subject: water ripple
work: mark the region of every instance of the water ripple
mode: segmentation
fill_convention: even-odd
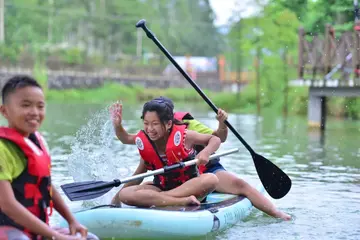
[[[203,239],[330,239],[359,239],[360,233],[360,160],[360,149],[358,145],[358,132],[348,129],[359,129],[360,123],[349,122],[339,125],[337,121],[328,121],[327,131],[324,135],[315,131],[307,131],[306,119],[292,118],[285,120],[280,117],[268,115],[260,117],[253,115],[243,115],[229,114],[229,120],[253,149],[271,161],[285,171],[292,180],[292,187],[290,191],[284,198],[277,200],[271,199],[279,208],[291,214],[295,220],[288,222],[283,222],[272,218],[255,209],[245,221],[217,235],[210,235]],[[116,138],[106,110],[100,109],[88,111],[84,106],[85,110],[76,109],[76,114],[63,114],[45,129],[45,134],[51,143],[51,150],[53,162],[53,178],[55,186],[73,181],[96,180],[108,180],[130,176],[137,167],[139,156],[135,146],[123,145]],[[220,151],[238,147],[240,152],[222,158],[221,162],[227,170],[236,174],[252,183],[259,181],[252,157],[248,151],[230,131],[228,139],[221,147]],[[119,188],[115,188],[101,198],[91,201],[81,202],[71,202],[64,196],[66,203],[70,205],[72,210],[103,203],[107,203]],[[140,111],[131,109],[126,114],[125,126],[131,132],[136,132],[141,126],[139,119]],[[202,112],[197,110],[200,120],[211,127],[216,128],[218,124],[212,112]],[[76,124],[68,116],[85,119]],[[61,111],[75,111],[64,106]],[[83,112],[90,114],[86,119]],[[57,221],[55,216],[52,221]]]

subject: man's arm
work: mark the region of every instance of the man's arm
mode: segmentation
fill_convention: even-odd
[[[22,205],[16,200],[10,182],[5,180],[0,180],[0,192],[1,190],[0,199],[0,207],[3,213],[7,215],[11,219],[18,224],[28,229],[32,232],[46,237],[51,238],[58,235],[58,233],[52,229],[38,218],[30,212]]]
[[[195,131],[199,133],[206,134],[211,134],[220,138],[221,142],[225,142],[227,138],[228,132],[228,131],[227,127],[223,121],[219,121],[219,124],[217,130],[214,130],[202,123],[197,120],[194,119],[192,120],[187,121],[189,125],[189,130]]]
[[[221,140],[216,136],[208,134],[202,134],[195,131],[188,130],[186,133],[185,144],[188,149],[194,145],[201,145],[205,146],[203,150],[200,152],[207,152],[209,155],[214,152],[219,148],[221,144]]]
[[[219,124],[217,130],[213,131],[212,135],[214,135],[220,138],[221,142],[225,142],[227,138],[228,134],[228,129],[224,122],[220,121],[219,120]]]
[[[52,191],[52,198],[54,205],[55,210],[69,223],[74,222],[76,221],[73,215],[67,206],[59,193],[55,187],[55,186],[51,185]]]
[[[115,127],[115,130],[117,138],[124,144],[128,144],[135,145],[135,142],[136,134],[130,134],[124,129],[122,125],[118,125],[120,126]]]

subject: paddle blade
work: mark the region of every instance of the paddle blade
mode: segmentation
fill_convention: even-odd
[[[270,161],[264,157],[260,155],[255,153],[253,156],[254,164],[258,173],[260,179],[265,189],[273,199],[279,199],[283,197],[290,191],[292,183],[290,178],[278,167]]]
[[[61,185],[61,187],[66,196],[72,201],[76,201],[93,199],[99,197],[103,195],[112,189],[113,187],[117,185],[117,183],[115,182],[93,181],[84,181],[86,182],[72,183]]]

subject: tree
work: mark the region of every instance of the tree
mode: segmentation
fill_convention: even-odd
[[[138,38],[135,24],[144,17],[153,31],[167,48],[175,55],[182,55],[186,54],[208,56],[213,56],[219,53],[220,49],[219,43],[221,38],[213,24],[214,15],[208,0],[87,0],[72,1],[68,0],[15,0],[6,2],[5,8],[6,36],[6,43],[10,43],[34,50],[51,46],[61,46],[66,48],[83,47],[88,56],[95,55],[102,56],[103,60],[115,59],[119,56],[136,55]],[[160,52],[151,41],[143,41],[143,47],[152,52]]]
[[[254,69],[257,75],[255,87],[256,87],[256,101],[258,112],[260,112],[260,97],[264,96],[264,104],[270,104],[276,91],[280,88],[284,98],[284,113],[286,114],[288,83],[289,72],[288,59],[290,55],[296,54],[297,30],[299,26],[299,22],[295,13],[279,4],[273,3],[264,6],[262,11],[256,16],[243,19],[232,27],[229,36],[237,46],[236,51],[241,51],[241,55],[246,59],[255,59],[255,65]],[[284,80],[281,82],[277,81],[280,77]],[[240,39],[238,34],[241,27]],[[246,61],[243,65],[246,66]]]

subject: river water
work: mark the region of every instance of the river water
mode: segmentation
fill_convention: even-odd
[[[207,236],[206,239],[353,239],[360,239],[360,122],[328,118],[326,131],[322,134],[317,130],[308,130],[306,117],[289,117],[285,119],[270,112],[266,112],[259,116],[248,114],[229,114],[229,121],[254,150],[272,161],[287,173],[292,179],[292,190],[282,199],[273,201],[277,207],[293,216],[293,220],[288,222],[280,221],[270,217],[255,209],[248,218],[220,234]],[[110,180],[131,175],[138,163],[138,155],[136,147],[123,145],[115,139],[114,134],[105,105],[71,104],[63,104],[49,103],[47,107],[47,116],[42,129],[49,143],[53,159],[53,179],[56,186],[69,182],[88,180]],[[222,164],[230,171],[254,184],[259,182],[250,154],[230,131],[228,140],[220,146],[222,150],[239,147],[240,152],[222,158]],[[129,131],[136,132],[141,126],[140,114],[141,105],[124,105],[124,125]],[[207,110],[205,105],[200,104],[189,109],[197,119],[213,128],[218,127],[213,112]],[[64,196],[71,209],[75,210],[109,202],[116,189],[96,200],[85,202],[71,202]],[[58,218],[56,214],[52,219],[52,223],[56,224]],[[186,110],[184,105],[177,110]]]

